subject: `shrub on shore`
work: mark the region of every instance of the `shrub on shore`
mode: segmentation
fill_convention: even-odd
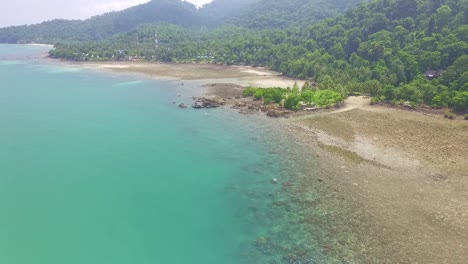
[[[464,117],[465,120],[468,120],[468,114],[465,114]]]
[[[261,89],[257,89],[254,94],[254,98],[257,100],[261,100],[263,97],[263,91]]]
[[[300,110],[301,108],[300,101],[301,103],[301,98],[299,94],[290,94],[286,100],[284,104],[284,106],[286,109],[293,110]]]
[[[373,105],[378,104],[382,102],[385,102],[386,100],[385,96],[382,96],[378,97],[372,97],[371,100],[370,104]]]
[[[457,116],[453,113],[447,110],[447,111],[444,112],[444,117],[450,119],[455,119],[455,116]]]
[[[243,90],[243,95],[244,97],[253,96],[255,93],[257,89],[257,88],[252,87],[248,87]]]
[[[252,96],[257,100],[261,100],[262,98],[265,102],[268,98],[270,102],[280,103],[283,99],[285,94],[290,91],[288,91],[288,90],[276,87],[272,88],[263,88],[251,87],[247,87],[243,92],[243,96],[245,97]]]
[[[344,99],[342,95],[340,93],[330,90],[320,90],[315,93],[314,98],[314,102],[317,106],[322,107],[337,106],[341,103],[342,103]]]
[[[253,96],[257,100],[263,100],[264,104],[276,103],[280,105],[284,101],[284,108],[291,110],[301,110],[301,102],[308,105],[315,105],[321,107],[332,107],[337,106],[345,100],[340,93],[330,90],[320,90],[316,91],[309,89],[302,89],[302,91],[295,85],[294,89],[285,89],[277,87],[267,88],[247,87],[243,92],[243,97]]]

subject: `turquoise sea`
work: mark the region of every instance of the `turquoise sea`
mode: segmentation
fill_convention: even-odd
[[[273,202],[288,201],[286,196],[281,196],[282,185],[270,183],[273,178],[285,179],[288,174],[284,168],[288,162],[274,138],[274,128],[257,116],[242,116],[228,109],[209,110],[178,109],[172,101],[188,103],[195,88],[175,82],[153,80],[135,76],[126,76],[71,67],[41,58],[40,54],[48,51],[46,47],[11,45],[0,45],[0,263],[17,264],[71,264],[218,263],[290,263],[284,257],[295,246],[304,248],[309,262],[296,263],[318,263],[326,259],[308,238],[304,229],[294,223],[292,207],[286,213],[283,208],[272,206]],[[275,248],[267,245],[275,238]]]

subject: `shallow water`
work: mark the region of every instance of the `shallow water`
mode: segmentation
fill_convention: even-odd
[[[233,111],[178,109],[172,102],[190,103],[195,87],[136,77],[102,73],[62,65],[37,58],[37,54],[47,51],[45,47],[0,45],[0,213],[0,263],[20,264],[41,263],[89,263],[289,263],[288,252],[302,250],[302,263],[327,262],[331,259],[323,254],[310,232],[320,234],[321,230],[301,224],[300,215],[301,209],[280,186],[271,183],[271,178],[290,181],[294,174],[285,169],[291,163],[283,154],[287,147],[275,137],[274,127],[258,116],[241,116]]]

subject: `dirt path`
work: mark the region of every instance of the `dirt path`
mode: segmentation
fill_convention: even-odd
[[[333,114],[350,111],[350,110],[364,108],[370,106],[371,101],[370,97],[360,96],[351,96],[346,99],[344,103],[344,107],[341,108],[335,111],[331,112]]]
[[[362,109],[364,108],[369,109],[370,103],[370,98],[368,97],[356,96],[352,96],[347,98],[344,102],[343,106],[336,110],[328,111],[323,111],[311,113],[303,113],[305,112],[300,113],[293,118],[294,121],[306,120],[312,118],[320,116],[330,115],[349,111],[356,109]]]

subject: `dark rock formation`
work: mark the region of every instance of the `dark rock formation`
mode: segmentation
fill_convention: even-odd
[[[226,103],[225,99],[215,98],[197,98],[192,106],[192,107],[196,109],[209,108],[216,108],[225,105]]]
[[[267,112],[267,116],[269,117],[280,118],[280,117],[289,118],[290,116],[290,111],[289,111],[282,109],[272,109]]]
[[[238,101],[235,103],[235,107],[247,107],[247,103],[242,101]]]

